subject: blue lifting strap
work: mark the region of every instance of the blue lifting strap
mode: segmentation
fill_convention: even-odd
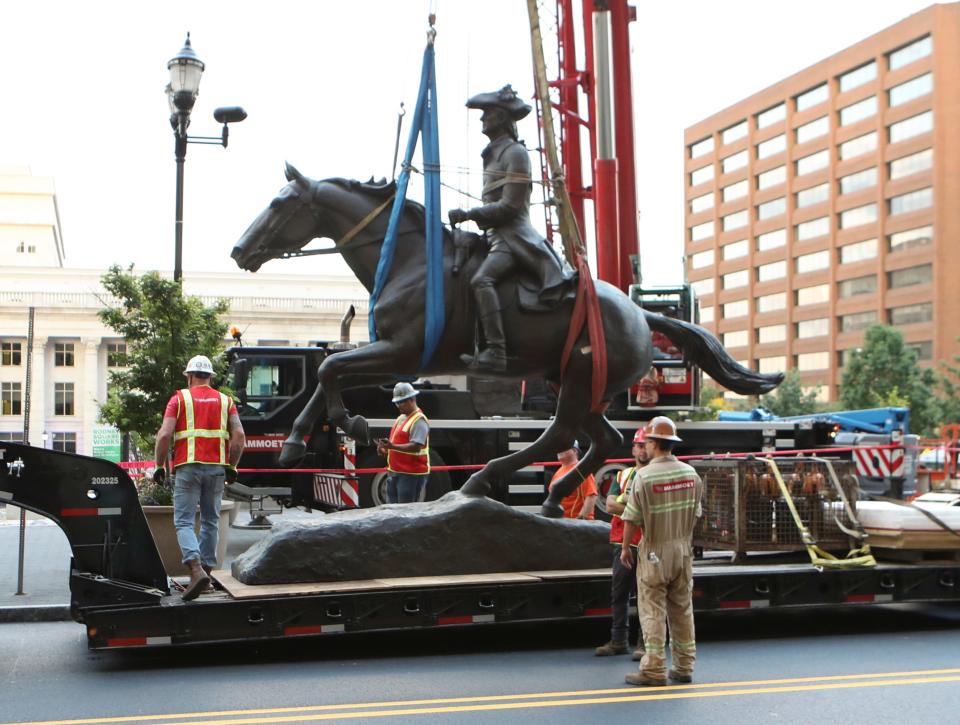
[[[397,230],[405,202],[410,173],[410,166],[419,135],[423,135],[423,163],[425,182],[426,242],[426,277],[424,346],[420,367],[425,368],[432,358],[445,327],[443,264],[443,231],[440,209],[439,142],[436,83],[433,41],[427,43],[424,53],[420,86],[402,168],[397,181],[397,189],[377,267],[373,291],[370,296],[368,320],[370,341],[376,340],[375,306],[389,275],[395,251]]]

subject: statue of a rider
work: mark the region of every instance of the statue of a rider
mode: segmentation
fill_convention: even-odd
[[[531,166],[528,151],[518,138],[516,122],[529,114],[531,107],[522,101],[509,84],[498,91],[475,95],[467,101],[467,107],[482,110],[482,132],[490,139],[482,154],[484,172],[483,176],[482,205],[468,210],[455,209],[448,212],[451,225],[472,219],[482,230],[489,249],[488,255],[471,279],[478,317],[487,346],[475,356],[463,355],[461,359],[476,371],[503,372],[507,366],[507,350],[499,297],[496,288],[498,282],[510,277],[517,278],[519,305],[525,309],[549,309],[565,294],[565,283],[572,275],[572,270],[560,260],[556,253],[531,224],[529,214],[530,197],[532,188]]]

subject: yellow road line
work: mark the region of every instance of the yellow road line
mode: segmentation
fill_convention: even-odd
[[[724,695],[787,692],[955,681],[960,681],[960,672],[960,668],[939,669],[882,673],[872,673],[674,685],[647,690],[639,690],[635,687],[480,696],[323,705],[196,712],[6,723],[0,725],[90,725],[101,723],[147,722],[184,718],[200,718],[300,713],[297,717],[280,717],[264,720],[203,720],[204,725],[235,723],[270,722],[286,722],[301,719],[326,719],[337,717],[384,716],[388,714],[416,714],[478,710],[622,702],[719,696]],[[459,703],[494,703],[487,705],[409,709],[414,706],[433,705],[453,705]],[[404,709],[378,712],[367,710],[361,713],[344,713],[343,710],[386,707]],[[606,697],[569,700],[552,699],[539,703],[522,702],[546,698],[583,698],[599,694]],[[909,679],[859,682],[841,682],[845,681],[905,677]],[[781,687],[797,683],[833,683],[796,687]],[[650,694],[615,697],[610,696],[639,692]],[[338,711],[327,715],[307,715],[324,711]],[[710,688],[749,688],[728,690]]]

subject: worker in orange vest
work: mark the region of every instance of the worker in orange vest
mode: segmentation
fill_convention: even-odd
[[[430,473],[429,448],[429,421],[416,404],[417,391],[409,383],[401,382],[396,384],[392,401],[400,411],[387,439],[377,440],[378,453],[386,457],[388,470],[387,497],[389,503],[410,503],[420,499]]]
[[[595,507],[598,496],[598,491],[594,477],[591,473],[583,479],[576,489],[562,500],[563,518],[575,518],[587,520],[595,520]],[[558,453],[557,457],[561,465],[552,478],[549,486],[550,488],[565,475],[576,467],[579,461],[579,445],[575,440],[572,447]]]
[[[197,355],[190,359],[184,371],[188,386],[174,393],[166,407],[162,424],[157,434],[155,451],[156,471],[153,478],[162,484],[171,441],[173,439],[174,499],[174,521],[182,554],[182,562],[190,569],[190,582],[181,597],[187,601],[194,599],[210,585],[210,571],[217,565],[217,548],[221,499],[225,482],[236,481],[236,466],[243,452],[245,436],[236,407],[230,398],[211,387],[213,365],[207,356]],[[198,540],[195,530],[195,517],[198,504],[200,508],[200,535]]]

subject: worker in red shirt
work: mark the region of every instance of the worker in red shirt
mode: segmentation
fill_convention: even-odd
[[[188,386],[174,393],[166,407],[162,424],[157,434],[155,451],[156,471],[153,478],[162,484],[171,441],[173,439],[174,497],[174,521],[182,554],[182,562],[190,569],[190,582],[181,597],[187,601],[194,599],[210,585],[209,573],[217,564],[217,553],[220,507],[225,481],[236,481],[236,466],[243,452],[245,436],[236,407],[230,398],[211,387],[213,367],[207,356],[197,355],[190,359],[184,371]],[[198,504],[200,508],[200,535],[198,540],[195,530],[195,517]]]
[[[598,491],[594,477],[591,473],[581,483],[575,490],[562,500],[563,518],[593,520]],[[568,472],[574,469],[579,461],[579,447],[576,440],[572,447],[557,454],[557,458],[562,463],[550,481],[549,489]]]
[[[610,542],[613,546],[611,593],[612,621],[610,642],[595,648],[596,656],[608,656],[628,653],[628,614],[630,597],[637,592],[636,577],[632,569],[624,566],[621,561],[621,550],[625,525],[621,517],[639,470],[648,464],[650,458],[645,446],[645,428],[640,426],[634,434],[632,452],[636,466],[620,470],[609,490],[606,501],[606,510],[611,516]],[[644,653],[642,632],[638,632],[638,643],[633,655],[633,661],[641,661]],[[642,536],[642,529],[637,527],[629,545],[635,552]]]

